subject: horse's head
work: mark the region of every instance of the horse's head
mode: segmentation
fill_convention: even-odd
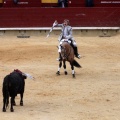
[[[63,59],[69,61],[73,61],[74,59],[74,53],[73,49],[69,43],[67,42],[63,42],[61,46],[61,55]]]

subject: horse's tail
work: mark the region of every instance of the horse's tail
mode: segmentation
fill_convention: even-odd
[[[7,108],[9,104],[9,77],[7,75],[4,79],[2,91],[3,91],[3,96],[4,100],[3,100],[5,104],[6,109]]]
[[[81,65],[75,60],[73,61],[73,65],[76,67],[81,68]]]

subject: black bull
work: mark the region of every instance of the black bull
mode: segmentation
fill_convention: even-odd
[[[17,94],[20,94],[21,99],[20,100],[20,105],[23,106],[23,95],[24,91],[25,83],[26,76],[20,73],[13,71],[15,72],[13,72],[6,76],[5,77],[3,81],[3,86],[2,90],[3,94],[3,112],[6,112],[6,108],[8,107],[9,101],[9,97],[11,97],[10,102],[11,103],[10,110],[12,112],[14,112],[13,105],[16,105],[15,100],[15,96],[17,96]]]

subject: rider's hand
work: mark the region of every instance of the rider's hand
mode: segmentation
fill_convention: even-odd
[[[66,36],[63,36],[63,39],[66,39]]]
[[[53,27],[57,25],[58,23],[56,19],[54,23],[53,22]]]

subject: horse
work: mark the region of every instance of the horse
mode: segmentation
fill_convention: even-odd
[[[16,98],[17,94],[20,94],[20,99],[21,97],[20,101],[20,105],[23,106],[23,98],[25,83],[25,79],[28,77],[20,71],[18,70],[14,70],[13,72],[9,74],[4,77],[2,90],[3,94],[3,112],[6,112],[6,110],[9,104],[9,97],[11,97],[10,101],[11,103],[10,111],[13,112],[14,112],[13,106],[14,106],[16,105],[15,100],[15,96]]]
[[[74,58],[75,54],[74,56],[74,50],[72,46],[70,45],[71,44],[66,41],[64,41],[61,45],[61,57],[63,59],[59,61],[59,65],[58,70],[56,73],[58,75],[60,75],[60,69],[62,65],[62,61],[63,62],[63,66],[65,71],[64,72],[65,75],[67,75],[66,66],[66,61],[68,61],[70,63],[72,71],[72,75],[74,79],[75,77],[75,75],[74,66],[80,68],[81,66]]]

